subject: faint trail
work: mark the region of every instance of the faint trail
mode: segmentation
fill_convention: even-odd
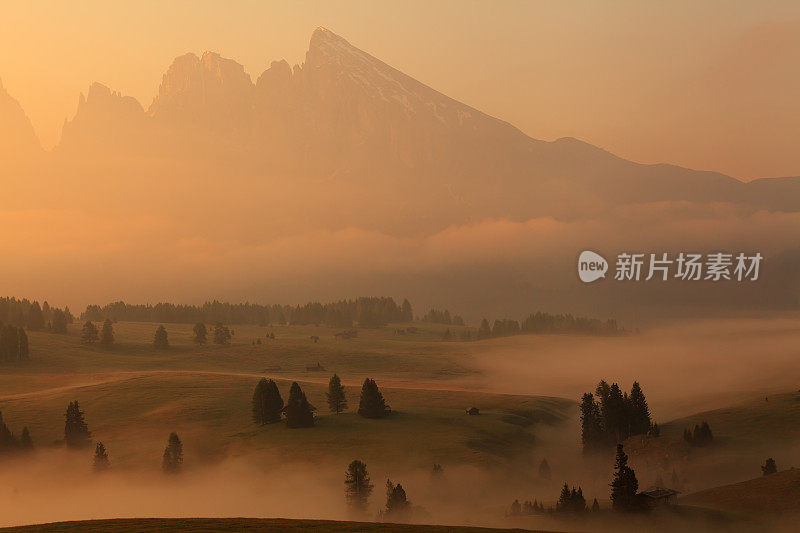
[[[14,394],[0,395],[0,401],[7,401],[54,396],[74,390],[91,388],[109,384],[150,377],[167,376],[221,376],[259,379],[269,375],[265,373],[190,370],[153,370],[151,371],[121,371],[98,374],[96,379],[86,379],[67,385]],[[380,380],[380,387],[388,389],[404,389],[411,390],[485,393],[519,395],[500,391],[496,391],[462,385],[425,381],[418,382],[399,380]],[[286,382],[297,381],[303,383],[328,384],[328,378],[303,375],[268,376],[276,381]],[[348,387],[359,387],[362,381],[353,379],[346,379],[341,382]]]

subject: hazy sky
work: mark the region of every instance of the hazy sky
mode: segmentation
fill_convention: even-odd
[[[95,80],[149,104],[168,65],[180,53],[213,50],[242,63],[254,79],[276,58],[301,63],[313,28],[324,25],[359,47],[448,95],[514,124],[533,137],[549,140],[564,136],[578,137],[640,162],[670,162],[694,168],[718,170],[742,178],[800,174],[800,2],[793,0],[763,2],[711,1],[642,2],[638,1],[570,2],[506,1],[502,2],[444,1],[235,2],[138,0],[133,2],[74,1],[0,1],[0,77],[9,92],[23,104],[45,146],[56,144],[64,120],[75,112],[79,93]]]

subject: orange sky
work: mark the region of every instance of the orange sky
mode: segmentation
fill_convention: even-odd
[[[69,2],[5,0],[0,6],[0,78],[9,92],[23,104],[45,146],[56,144],[64,119],[74,113],[79,93],[95,80],[149,104],[171,59],[188,51],[214,50],[240,61],[254,79],[275,59],[286,58],[290,63],[301,62],[311,33],[317,25],[326,26],[366,51],[448,95],[515,124],[531,136],[548,140],[564,136],[578,137],[640,162],[670,162],[694,168],[717,170],[745,179],[764,176],[800,175],[800,4],[795,0],[760,2],[711,1],[705,2],[678,1],[665,3],[623,1],[547,2],[523,1],[489,2],[354,1],[334,2],[215,2],[203,1]]]

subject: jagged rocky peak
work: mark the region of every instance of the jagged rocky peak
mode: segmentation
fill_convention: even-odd
[[[261,90],[271,91],[273,89],[284,87],[290,83],[292,76],[292,69],[286,60],[273,61],[268,69],[264,71],[258,79],[256,85]]]
[[[19,102],[8,93],[0,80],[0,156],[5,157],[16,154],[40,151],[40,146],[30,121]]]

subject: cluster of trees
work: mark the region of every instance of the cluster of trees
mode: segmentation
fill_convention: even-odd
[[[251,407],[253,420],[256,424],[263,425],[274,423],[285,420],[287,428],[313,427],[316,408],[308,402],[307,398],[297,382],[293,382],[290,388],[289,397],[285,404],[275,381],[271,379],[262,378],[257,384],[253,393]],[[391,411],[374,380],[367,378],[363,383],[359,405],[358,413],[365,418],[380,418],[388,415]],[[329,381],[328,391],[326,396],[330,412],[338,414],[346,410],[348,406],[345,390],[338,375],[334,374]]]
[[[5,325],[0,321],[0,363],[17,362],[29,360],[29,343],[27,335],[23,327],[18,327],[14,325],[10,324]]]
[[[556,334],[573,333],[599,335],[616,335],[624,332],[613,319],[603,320],[581,317],[576,317],[570,314],[556,315],[540,312],[536,312],[528,316],[522,323],[512,319],[496,319],[491,325],[485,317],[481,322],[477,332],[477,338],[482,339],[523,334]]]
[[[612,477],[610,498],[612,502],[612,508],[616,511],[630,511],[638,508],[637,494],[639,485],[634,470],[628,466],[628,457],[625,453],[622,445],[618,443],[617,447],[615,463],[615,471]]]
[[[446,309],[442,311],[435,309],[431,309],[420,319],[422,322],[439,324],[463,326],[465,325],[464,319],[458,315],[451,316],[450,312]]]
[[[696,424],[693,430],[685,429],[683,435],[684,439],[690,446],[699,447],[707,446],[713,442],[713,435],[709,425],[705,420],[699,425]]]
[[[362,515],[366,513],[370,497],[374,488],[366,464],[359,460],[354,460],[349,464],[345,474],[345,499],[349,507],[358,514]],[[381,520],[396,522],[404,522],[410,519],[412,511],[412,506],[402,485],[394,483],[388,478],[385,487],[386,501],[385,506],[380,513]]]
[[[594,394],[585,392],[580,404],[582,444],[584,452],[589,452],[603,450],[631,436],[649,433],[658,434],[658,427],[652,423],[648,405],[644,394],[638,382],[634,382],[630,394],[622,392],[617,383],[609,384],[603,380],[598,385]]]
[[[264,326],[272,324],[287,324],[299,325],[322,324],[334,327],[351,327],[355,321],[362,327],[375,327],[391,322],[412,322],[413,310],[407,299],[399,305],[391,297],[362,297],[327,303],[312,302],[296,306],[275,304],[265,305],[245,303],[237,304],[214,301],[199,305],[182,305],[167,303],[130,305],[121,301],[108,304],[102,307],[95,305],[88,305],[82,318],[91,321],[100,321],[107,319],[137,322],[254,324]]]
[[[22,452],[32,451],[34,445],[27,426],[23,428],[20,437],[15,436],[13,432],[8,427],[3,419],[2,412],[0,412],[0,454],[4,454],[23,451]]]
[[[778,469],[775,460],[772,458],[768,458],[763,466],[761,466],[762,474],[765,476],[777,473]]]
[[[571,490],[565,482],[556,505],[556,511],[564,513],[578,513],[586,511],[586,501],[583,495],[582,488],[579,486],[577,490],[573,486]]]
[[[37,331],[45,329],[58,333],[66,333],[66,326],[74,321],[73,316],[67,307],[63,310],[50,306],[46,300],[41,306],[36,300],[32,302],[26,299],[3,297],[0,301],[0,322],[33,331]]]

